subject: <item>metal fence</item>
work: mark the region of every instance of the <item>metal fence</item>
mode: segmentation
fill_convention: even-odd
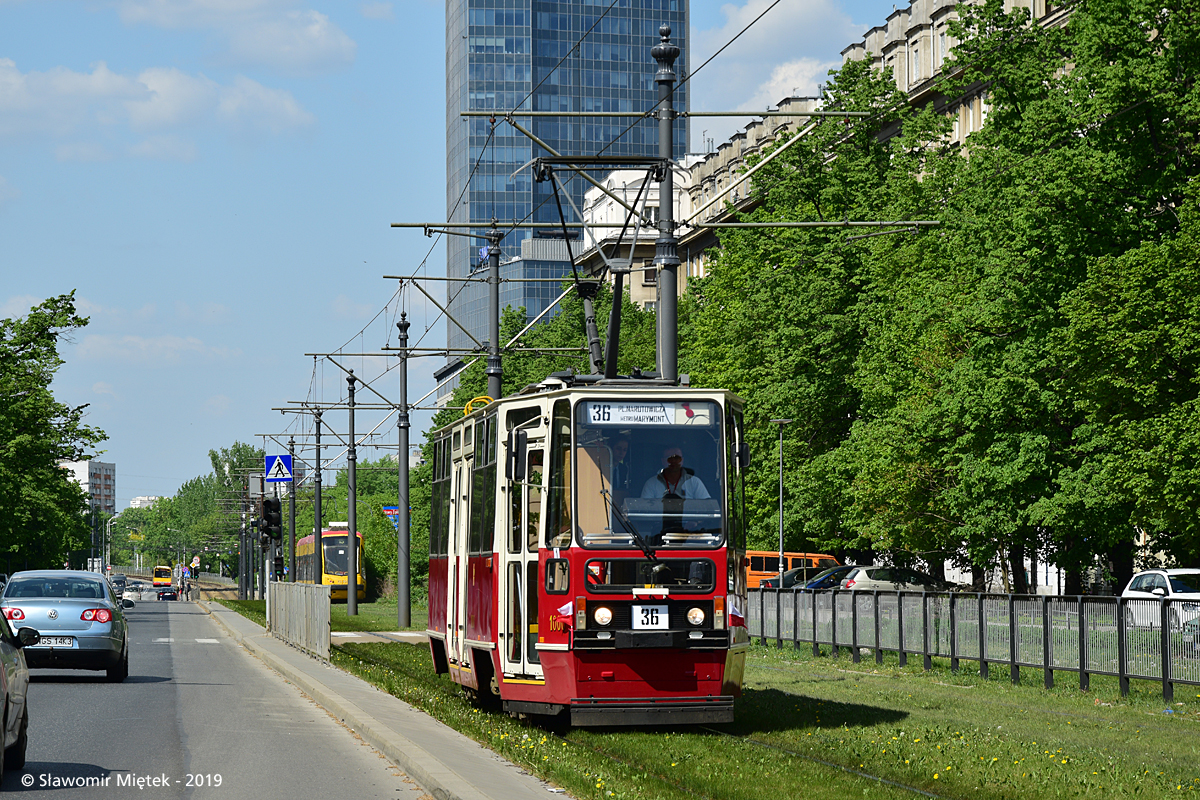
[[[328,660],[330,656],[330,586],[320,585],[277,582],[273,581],[269,583],[267,609],[268,630],[272,635],[324,660]]]
[[[847,649],[856,663],[864,650],[873,652],[879,664],[885,651],[896,651],[903,666],[910,655],[923,657],[925,669],[931,669],[933,657],[948,658],[956,671],[961,660],[976,661],[986,679],[990,665],[1007,666],[1013,683],[1020,681],[1020,668],[1042,669],[1045,687],[1052,687],[1056,670],[1078,673],[1081,689],[1088,689],[1090,675],[1118,676],[1122,695],[1128,694],[1130,678],[1161,681],[1164,699],[1173,700],[1174,684],[1200,684],[1200,602],[1173,600],[1147,600],[1089,596],[1080,597],[871,591],[827,591],[760,589],[750,590],[746,621],[751,637],[783,643],[812,643],[814,655],[821,645]]]

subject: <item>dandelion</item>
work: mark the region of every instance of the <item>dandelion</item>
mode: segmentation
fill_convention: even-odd
[[[933,777],[935,781],[936,780],[939,779],[939,774],[937,773],[935,773]]]

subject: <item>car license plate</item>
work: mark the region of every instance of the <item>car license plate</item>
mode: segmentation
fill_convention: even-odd
[[[633,605],[632,610],[632,627],[636,630],[642,630],[667,629],[669,620],[668,609],[667,605]]]
[[[44,636],[40,638],[39,644],[44,646],[57,647],[72,647],[74,643],[73,637],[62,637],[54,636],[48,637]]]

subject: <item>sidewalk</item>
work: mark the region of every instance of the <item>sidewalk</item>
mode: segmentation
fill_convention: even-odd
[[[552,787],[503,758],[389,694],[341,670],[325,664],[268,635],[263,628],[219,604],[200,601],[196,604],[213,618],[224,632],[290,681],[402,769],[437,800],[547,800]],[[359,641],[410,641],[416,633],[369,633],[352,639]]]

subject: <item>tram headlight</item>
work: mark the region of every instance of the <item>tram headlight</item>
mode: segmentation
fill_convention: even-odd
[[[706,616],[704,610],[698,607],[692,607],[687,613],[687,618],[690,624],[694,626],[698,626],[703,624]]]
[[[593,617],[596,623],[601,626],[606,626],[611,623],[613,616],[611,609],[601,606],[596,608],[593,613]]]

